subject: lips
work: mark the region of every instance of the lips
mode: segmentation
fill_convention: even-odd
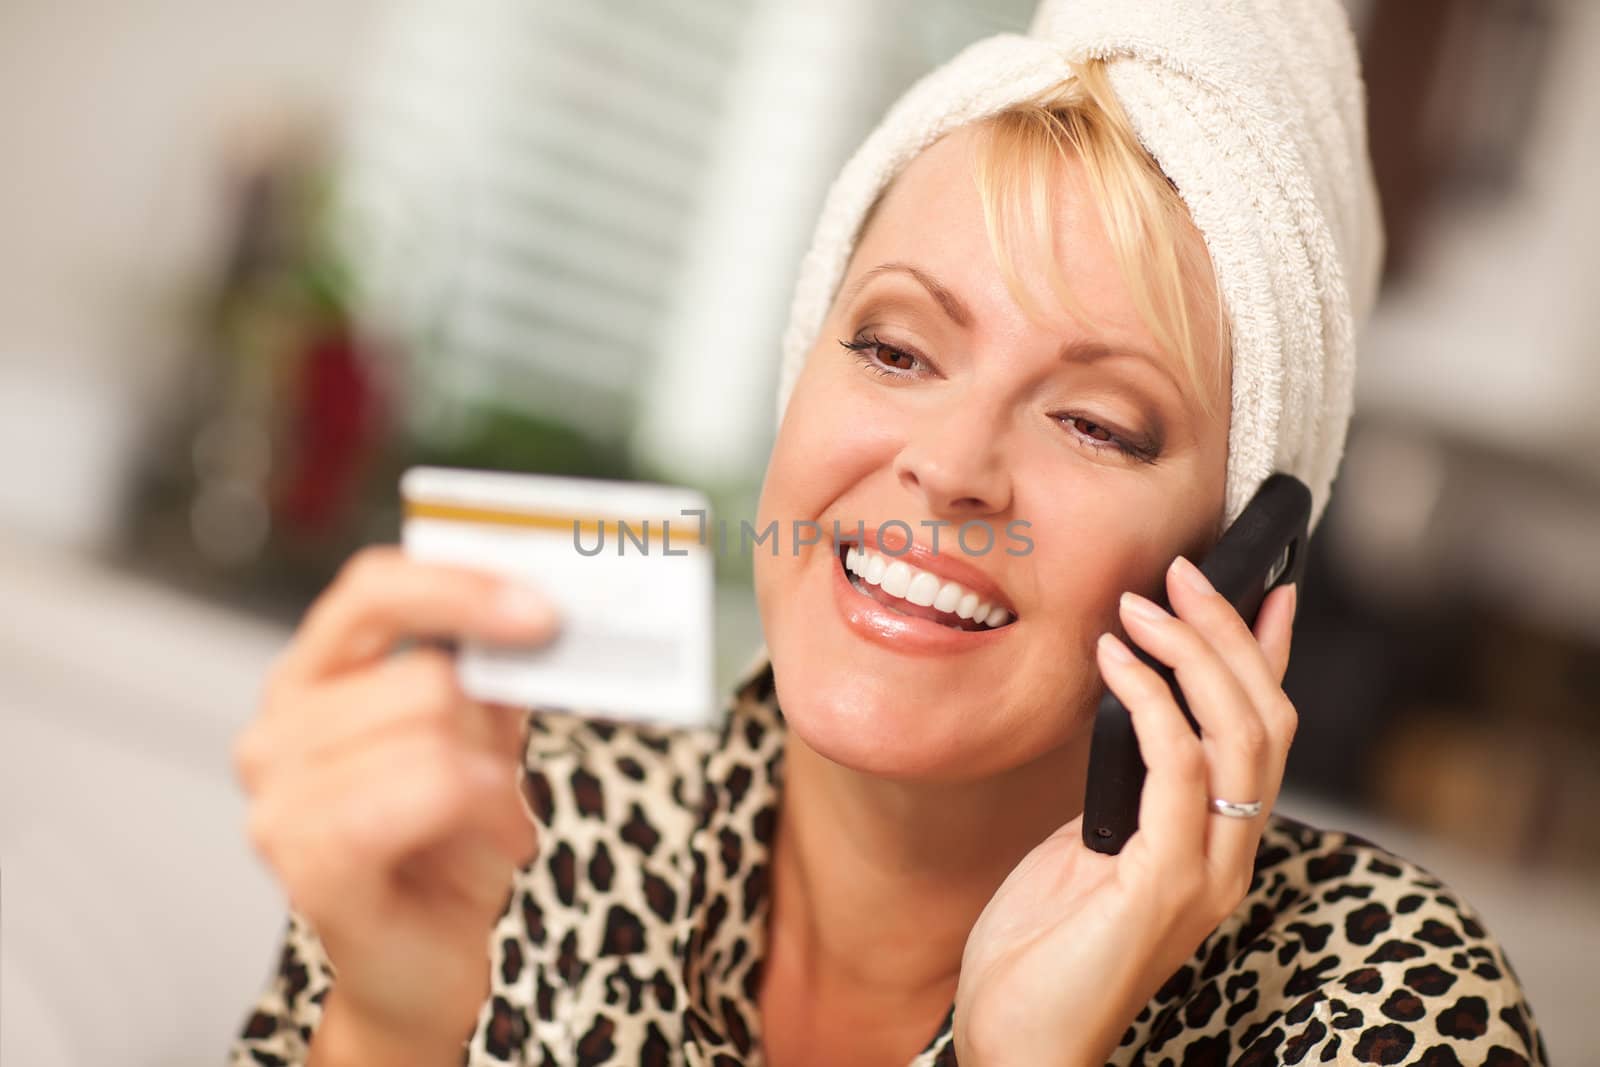
[[[1007,640],[1017,621],[1015,608],[998,584],[978,567],[947,549],[937,553],[900,533],[890,533],[892,553],[882,551],[878,528],[857,527],[857,536],[834,540],[835,558],[832,568],[832,597],[846,627],[860,637],[896,654],[939,657],[979,652],[994,642]],[[871,555],[882,556],[883,572],[875,585],[848,567],[852,552],[857,553],[856,570],[871,568]],[[904,561],[905,589],[897,596],[898,577],[885,592],[882,581],[893,562]],[[911,588],[918,571],[927,573],[917,589]],[[976,609],[987,604],[986,614],[980,618]],[[963,600],[971,613],[962,616]],[[995,617],[995,626],[986,625],[990,616]],[[928,600],[932,603],[916,604],[913,599]]]
[[[981,597],[978,593],[957,582],[942,578],[931,571],[913,566],[904,561],[847,542],[840,545],[840,559],[848,580],[857,591],[902,614],[930,620],[946,627],[967,632],[1003,627],[1012,621],[1012,614],[995,601]]]

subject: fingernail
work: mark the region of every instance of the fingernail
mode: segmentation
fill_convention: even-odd
[[[1289,587],[1290,591],[1289,595],[1290,607],[1290,623],[1294,621],[1297,612],[1298,602],[1298,582],[1290,582]]]
[[[1184,556],[1181,555],[1175,558],[1171,566],[1171,570],[1183,584],[1200,594],[1209,594],[1215,592],[1213,587],[1198,568]]]
[[[1121,605],[1123,610],[1137,618],[1151,624],[1161,624],[1171,617],[1152,601],[1136,593],[1130,591],[1122,594]]]
[[[532,625],[549,626],[555,622],[554,612],[541,593],[531,588],[514,583],[503,585],[497,598],[495,607],[498,614],[508,621]]]
[[[1134,660],[1132,654],[1122,642],[1113,633],[1107,632],[1101,635],[1097,643],[1110,659],[1120,664],[1131,664]]]

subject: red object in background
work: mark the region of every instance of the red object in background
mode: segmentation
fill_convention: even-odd
[[[336,531],[357,502],[363,469],[377,442],[384,417],[382,398],[372,374],[368,354],[346,322],[336,319],[313,337],[297,366],[289,395],[293,439],[287,443],[287,458],[274,505],[275,527],[292,536],[317,538]]]

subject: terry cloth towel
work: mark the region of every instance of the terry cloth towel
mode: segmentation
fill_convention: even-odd
[[[1231,524],[1264,478],[1277,469],[1298,476],[1313,491],[1312,527],[1320,520],[1342,452],[1352,403],[1356,332],[1375,300],[1384,240],[1366,136],[1365,97],[1351,25],[1339,0],[1043,0],[1025,36],[1004,33],[978,41],[910,87],[847,163],[831,187],[801,269],[782,346],[777,409],[779,419],[838,288],[860,223],[876,194],[922,150],[944,134],[1057,84],[1069,76],[1068,60],[1105,57],[1111,84],[1142,143],[1178,189],[1209,249],[1233,329],[1232,411],[1225,510]]]

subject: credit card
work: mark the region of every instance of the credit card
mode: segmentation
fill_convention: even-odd
[[[708,498],[695,490],[667,485],[417,466],[402,475],[403,547],[415,559],[476,567],[532,583],[553,603],[561,618],[561,631],[548,645],[512,648],[464,638],[456,659],[462,690],[480,701],[532,707],[551,707],[600,718],[689,727],[711,725],[722,715],[714,694],[713,639],[713,561]]]

